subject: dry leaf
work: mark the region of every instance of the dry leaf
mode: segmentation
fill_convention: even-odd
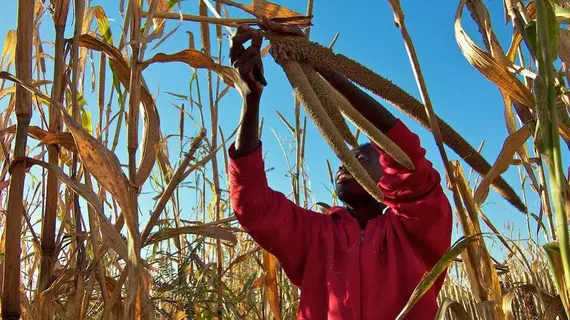
[[[0,72],[0,78],[6,79],[14,82],[25,88],[29,91],[43,97],[59,108],[63,116],[63,120],[75,139],[77,149],[83,163],[86,168],[95,178],[100,185],[112,194],[119,204],[123,212],[132,212],[129,201],[128,196],[130,185],[127,178],[121,169],[120,163],[115,154],[108,149],[100,142],[88,133],[68,114],[65,107],[59,102],[52,100],[43,93],[35,88],[24,83],[7,72]]]
[[[142,115],[144,123],[143,130],[141,158],[137,167],[136,186],[141,187],[150,175],[156,161],[158,150],[158,145],[160,138],[160,119],[153,98],[145,86],[141,84],[140,96],[143,107]],[[88,35],[84,34],[79,37],[79,45],[94,50],[103,52],[109,57],[109,64],[111,68],[125,88],[129,89],[130,77],[130,70],[120,51],[116,48],[110,45],[104,43]]]
[[[204,68],[216,72],[226,84],[235,87],[240,87],[242,82],[241,78],[235,69],[215,63],[211,57],[199,51],[191,49],[187,49],[176,53],[170,54],[158,53],[150,59],[142,62],[143,69],[156,62],[162,63],[169,62],[180,62],[185,63],[194,68]]]
[[[102,211],[103,203],[101,199],[95,194],[91,188],[69,177],[59,166],[31,158],[25,158],[26,163],[29,165],[39,165],[55,173],[58,178],[75,192],[86,200],[89,205],[94,208],[99,217],[101,230],[104,242],[108,244],[121,258],[127,261],[128,250],[127,249],[127,245],[119,233],[105,216]]]
[[[193,234],[205,236],[213,238],[227,241],[235,245],[237,243],[237,239],[235,235],[231,232],[223,228],[218,227],[204,226],[185,226],[187,227],[173,228],[165,228],[155,233],[150,235],[148,239],[144,245],[148,245],[174,237],[184,234]]]
[[[311,25],[311,17],[305,17],[301,14],[279,5],[265,0],[253,0],[249,5],[245,5],[229,0],[221,0],[222,3],[239,8],[258,18],[277,19],[285,19],[279,22],[286,21],[291,24],[299,25],[301,27],[307,27]]]
[[[513,65],[507,66],[503,65],[506,59],[504,59],[500,62],[494,58],[487,52],[482,49],[468,37],[461,24],[461,18],[466,0],[461,0],[455,16],[455,34],[456,40],[463,54],[471,64],[492,82],[496,84],[499,88],[521,103],[530,108],[534,108],[534,98],[530,90],[514,75],[508,71],[509,67],[515,69]]]
[[[531,134],[531,130],[526,125],[507,137],[500,153],[492,167],[482,180],[474,194],[474,200],[477,205],[481,205],[485,200],[488,195],[489,188],[494,180],[507,170],[512,160],[515,153],[520,150],[524,143],[527,141]]]
[[[59,145],[67,149],[72,152],[77,152],[77,150],[74,139],[71,133],[67,132],[59,132],[55,133],[47,132],[44,138],[42,138],[39,144],[42,145],[42,144],[47,145],[52,144]]]

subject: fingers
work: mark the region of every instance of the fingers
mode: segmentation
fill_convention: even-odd
[[[235,35],[231,38],[230,55],[230,59],[233,64],[243,53],[245,49],[243,45],[248,41],[252,40],[251,46],[259,50],[262,44],[263,39],[260,31],[252,28],[248,25],[240,25],[237,29]]]
[[[242,54],[240,55],[236,61],[231,64],[234,68],[238,69],[247,62],[251,60],[259,60],[261,63],[261,59],[259,51],[255,47],[251,47],[245,50],[244,50]]]
[[[260,71],[260,75],[263,75],[263,68],[260,59],[257,59],[253,58],[255,59],[250,59],[241,64],[238,70],[242,76],[243,77],[253,78],[253,73],[254,69],[258,69]],[[256,81],[258,81],[255,79],[251,79]]]

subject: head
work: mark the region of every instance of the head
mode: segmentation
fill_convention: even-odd
[[[372,196],[353,178],[343,164],[341,164],[337,172],[336,179],[336,192],[340,200],[347,205],[353,207],[361,203],[367,203],[371,201],[376,202]],[[373,181],[378,182],[382,176],[382,168],[379,159],[379,152],[372,146],[374,145],[368,143],[359,146],[353,149],[352,151],[357,159],[365,170],[373,180]]]

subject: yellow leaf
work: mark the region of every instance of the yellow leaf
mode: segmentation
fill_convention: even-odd
[[[276,320],[279,320],[281,315],[281,310],[279,293],[279,289],[277,275],[277,267],[278,265],[275,257],[268,252],[263,249],[263,267],[265,274],[266,298],[270,306],[270,308]]]
[[[142,147],[141,157],[137,167],[136,183],[137,187],[142,186],[149,176],[155,164],[158,152],[158,146],[160,139],[160,119],[152,96],[145,86],[141,82],[140,94],[143,110],[142,114],[144,124],[143,128]],[[127,63],[118,49],[108,44],[102,42],[88,35],[84,34],[79,37],[79,45],[89,49],[103,52],[109,57],[109,64],[111,68],[125,88],[129,88],[131,71]]]
[[[514,75],[508,70],[509,68],[515,69],[513,65],[507,66],[503,64],[509,59],[498,60],[492,57],[492,55],[482,49],[473,41],[469,37],[464,30],[461,24],[461,18],[466,0],[462,0],[456,12],[455,21],[455,34],[456,40],[463,54],[471,64],[493,83],[510,96],[524,105],[530,108],[534,108],[534,98],[530,90]]]
[[[521,148],[531,135],[531,130],[525,125],[507,137],[499,154],[493,166],[485,176],[479,185],[475,193],[474,198],[476,204],[481,205],[485,200],[488,194],[490,187],[494,180],[507,170],[512,160],[515,153]]]
[[[274,3],[264,0],[253,0],[249,5],[245,5],[229,0],[221,0],[225,4],[239,8],[258,18],[274,19],[279,22],[285,23],[290,22],[288,23],[298,25],[301,27],[306,27],[311,25],[311,17],[305,17],[299,13]]]

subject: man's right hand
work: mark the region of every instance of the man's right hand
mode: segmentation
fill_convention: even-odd
[[[247,85],[250,91],[249,95],[254,98],[259,99],[263,91],[263,85],[258,81],[254,75],[254,71],[256,68],[260,75],[263,75],[263,65],[261,57],[261,47],[263,39],[260,30],[254,29],[247,25],[242,25],[237,28],[237,33],[231,38],[230,57],[230,61],[232,65],[239,73],[241,77]],[[250,40],[251,40],[251,45],[246,49],[243,44]]]

